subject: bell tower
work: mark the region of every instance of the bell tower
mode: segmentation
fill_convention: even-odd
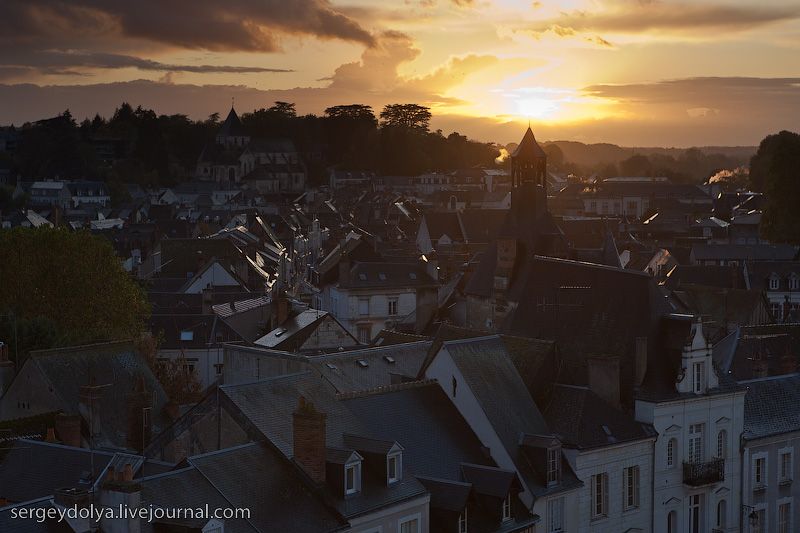
[[[547,211],[547,184],[546,177],[547,155],[537,142],[529,125],[521,142],[511,155],[511,170],[512,192],[511,204],[512,214],[518,224],[525,224],[544,216]]]

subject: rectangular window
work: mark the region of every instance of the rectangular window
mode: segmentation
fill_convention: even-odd
[[[414,518],[402,520],[400,522],[399,529],[399,533],[420,533],[420,522],[419,518],[415,517]]]
[[[345,495],[353,494],[359,491],[360,487],[360,463],[345,466]]]
[[[702,363],[695,363],[693,366],[693,392],[700,394],[704,393],[706,388],[705,383],[705,363],[701,362]]]
[[[792,480],[792,454],[791,450],[784,450],[780,452],[780,481],[784,483]]]
[[[511,521],[511,496],[510,494],[502,501],[502,522]]]
[[[766,522],[766,513],[765,509],[759,509],[754,511],[755,515],[752,525],[751,529],[752,533],[767,533]]]
[[[791,533],[791,502],[786,502],[779,504],[778,509],[778,533]]]
[[[368,344],[371,340],[371,325],[358,325],[357,328],[358,341],[363,344]]]
[[[564,526],[564,498],[557,498],[552,500],[548,501],[547,509],[548,517],[548,527],[547,529],[548,533],[561,533],[565,531]]]
[[[389,298],[388,303],[388,314],[389,316],[393,316],[398,314],[398,299],[396,298]]]
[[[624,506],[625,510],[636,508],[639,506],[639,483],[640,481],[639,466],[633,466],[624,469],[624,477],[623,481],[624,485],[624,498],[625,496]]]
[[[560,482],[560,468],[561,464],[560,455],[560,449],[556,448],[548,449],[548,475],[547,477],[548,485]]]
[[[607,473],[603,473],[592,476],[591,480],[592,502],[592,519],[604,518],[607,514],[607,503],[608,481],[608,477]]]
[[[766,457],[756,457],[754,460],[753,475],[753,479],[754,489],[759,489],[763,488],[766,484]]]
[[[704,446],[703,442],[704,424],[694,424],[689,426],[689,436],[688,461],[693,464],[703,463],[704,458]]]
[[[359,298],[358,303],[359,315],[364,316],[370,315],[369,314],[369,299],[367,298]]]
[[[395,482],[400,479],[400,475],[401,465],[400,454],[396,454],[388,456],[387,461],[387,480],[390,484]]]
[[[704,530],[702,520],[702,495],[697,494],[689,497],[689,533],[700,533]]]

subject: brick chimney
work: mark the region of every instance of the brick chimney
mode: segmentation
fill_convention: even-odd
[[[60,413],[56,416],[55,423],[55,429],[56,435],[64,445],[75,447],[81,447],[81,423],[79,415],[72,415],[64,413]]]
[[[590,390],[615,408],[620,408],[620,361],[618,356],[595,356],[588,359],[588,381]]]
[[[325,482],[326,476],[326,414],[316,410],[313,405],[301,396],[297,408],[293,414],[293,450],[294,460],[315,483],[321,484]]]
[[[122,506],[133,509],[142,507],[141,484],[133,479],[133,473],[132,464],[124,464],[123,469],[116,471],[110,466],[98,493],[100,506],[115,508]],[[118,518],[108,519],[104,516],[100,523],[100,530],[106,533],[141,533],[141,520],[137,512],[131,514],[136,515],[125,518]]]
[[[49,443],[55,443],[56,441],[55,429],[52,427],[48,427],[47,430],[45,441]]]

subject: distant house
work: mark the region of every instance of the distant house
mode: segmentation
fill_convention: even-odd
[[[48,413],[62,412],[78,417],[78,434],[72,442],[74,446],[94,447],[118,450],[141,450],[148,442],[171,422],[165,410],[168,399],[162,387],[142,357],[129,342],[115,342],[31,352],[0,401],[0,420],[10,420]],[[62,441],[66,439],[57,430],[56,434]]]
[[[67,182],[61,181],[36,181],[30,185],[29,192],[29,205],[33,207],[55,206],[64,209],[70,208],[72,202],[72,195],[69,189]]]
[[[744,265],[747,286],[755,290],[763,291],[766,295],[774,319],[778,322],[800,322],[800,261],[746,261]]]
[[[110,203],[111,197],[104,182],[84,181],[68,182],[68,187],[72,197],[73,205],[77,207],[82,204],[96,204],[105,207]]]
[[[798,255],[798,246],[783,244],[761,244],[696,244],[691,248],[690,257],[690,264],[697,265],[739,265],[746,261],[794,261]]]

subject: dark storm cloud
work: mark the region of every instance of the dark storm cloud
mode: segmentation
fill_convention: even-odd
[[[569,37],[578,33],[611,33],[640,34],[653,32],[666,33],[685,33],[690,32],[697,37],[718,37],[717,31],[741,31],[783,21],[793,20],[800,17],[800,7],[769,7],[765,6],[741,7],[714,5],[702,5],[698,3],[670,4],[653,1],[635,4],[614,2],[609,3],[607,10],[595,12],[585,11],[566,12],[553,19],[543,21],[526,29],[536,35],[551,32],[562,37]]]
[[[109,69],[134,68],[144,71],[184,72],[201,73],[280,73],[293,72],[290,70],[251,66],[205,65],[169,64],[128,55],[120,54],[96,52],[85,52],[37,51],[25,53],[17,53],[12,51],[0,52],[0,65],[8,70],[6,78],[10,78],[15,74],[28,74],[35,72],[42,74],[64,74],[66,69]],[[4,76],[0,70],[0,77]]]
[[[290,34],[351,41],[372,45],[374,40],[371,34],[354,20],[336,10],[328,0],[136,0],[3,0],[0,4],[0,44],[25,49],[90,49],[89,43],[113,43],[121,37],[144,43],[154,43],[182,48],[227,51],[274,51],[278,49],[280,35]]]

